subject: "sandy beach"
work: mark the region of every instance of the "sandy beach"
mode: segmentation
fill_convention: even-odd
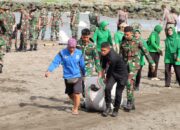
[[[0,130],[180,130],[180,88],[175,82],[175,78],[173,73],[172,85],[171,83],[172,89],[164,88],[164,66],[163,57],[161,57],[158,75],[161,80],[159,81],[152,81],[147,78],[147,72],[148,64],[143,68],[142,79],[139,92],[135,92],[136,98],[136,110],[129,113],[120,110],[118,118],[109,117],[105,118],[98,112],[87,112],[83,110],[80,110],[80,115],[76,116],[73,116],[70,111],[72,106],[64,92],[64,81],[62,78],[62,67],[58,68],[48,79],[44,77],[44,73],[55,55],[66,46],[60,46],[56,42],[54,46],[43,46],[44,43],[54,43],[47,41],[38,41],[39,45],[38,51],[26,52],[14,52],[14,48],[11,53],[7,53],[4,58],[4,70],[0,77]],[[150,32],[144,30],[143,37],[147,38]],[[162,39],[161,43],[164,48],[164,33],[161,34]]]

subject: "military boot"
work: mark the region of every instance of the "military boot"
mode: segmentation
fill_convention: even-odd
[[[113,117],[117,117],[118,116],[118,112],[119,108],[114,108],[111,116]]]
[[[108,104],[107,103],[106,108],[102,114],[102,116],[107,117],[112,111],[111,106],[112,105]]]
[[[33,50],[37,51],[37,44],[35,44]]]
[[[33,49],[33,45],[30,45],[30,47],[29,51],[32,51]]]
[[[125,111],[130,112],[131,110],[135,110],[135,106],[134,101],[130,100],[129,101],[128,99],[127,104],[124,108]]]
[[[2,70],[3,66],[4,65],[0,64],[0,73],[2,73]]]

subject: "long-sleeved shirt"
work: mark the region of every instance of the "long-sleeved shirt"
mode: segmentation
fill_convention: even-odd
[[[74,54],[73,52],[72,56],[67,48],[65,49],[64,49],[57,54],[54,59],[50,65],[48,69],[48,71],[52,72],[61,64],[63,67],[63,78],[66,79],[77,78],[81,77],[85,75],[85,68],[84,57],[81,50],[75,49]]]
[[[128,71],[126,63],[124,62],[122,57],[116,53],[112,48],[110,52],[107,56],[102,56],[102,67],[104,70],[107,69],[107,76],[106,74],[107,81],[112,75],[114,79],[120,81],[121,86],[122,85],[126,85],[128,77]],[[107,68],[108,66],[108,70]]]

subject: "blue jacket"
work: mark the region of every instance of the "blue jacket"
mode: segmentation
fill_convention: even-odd
[[[67,48],[65,49],[64,49],[57,54],[54,59],[50,65],[48,69],[48,71],[53,72],[55,68],[56,69],[61,64],[63,67],[63,77],[64,79],[77,78],[81,77],[85,75],[85,68],[84,57],[81,50],[75,49],[75,51],[73,55],[72,56]]]

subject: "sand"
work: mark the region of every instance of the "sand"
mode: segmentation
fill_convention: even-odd
[[[39,41],[39,50],[31,52],[12,52],[5,55],[4,64],[4,72],[0,76],[0,130],[73,130],[144,130],[180,130],[180,88],[175,82],[174,74],[173,73],[172,89],[164,88],[164,67],[163,56],[161,59],[158,74],[161,79],[160,81],[152,81],[147,78],[147,63],[143,70],[143,77],[139,92],[135,92],[136,98],[136,110],[129,113],[125,112],[122,110],[119,111],[119,116],[115,118],[111,117],[106,118],[101,116],[101,113],[97,112],[87,112],[83,110],[80,110],[80,115],[76,116],[72,115],[70,110],[72,106],[64,92],[64,82],[62,78],[62,68],[58,68],[55,72],[53,72],[49,78],[45,78],[44,74],[53,57],[65,46],[54,45],[56,46],[43,46],[43,43],[50,43],[47,41],[43,42]],[[146,31],[142,34],[146,37],[151,33]],[[164,37],[162,33],[162,46]]]

